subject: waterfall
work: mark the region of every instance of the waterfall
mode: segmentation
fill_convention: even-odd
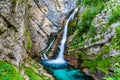
[[[47,54],[47,53],[53,44],[55,40],[55,38],[50,44],[46,50],[42,53],[41,58],[43,60],[44,60],[48,59]]]
[[[68,29],[67,30],[69,21],[73,19],[75,14],[78,10],[78,8],[75,8],[73,12],[67,20],[64,28],[62,39],[60,45],[59,49],[60,47],[60,52],[58,54],[57,59],[62,60],[64,59],[64,55],[65,47],[67,39]]]
[[[68,18],[67,18],[66,22],[63,33],[62,39],[59,46],[60,51],[58,52],[58,56],[54,59],[49,59],[45,56],[43,60],[39,62],[42,62],[40,63],[46,66],[54,67],[58,66],[56,67],[60,67],[64,65],[67,65],[67,62],[64,58],[65,47],[67,39],[68,31],[68,25],[69,21],[73,19],[75,14],[77,13],[78,9],[79,8],[75,8]],[[45,54],[44,53],[44,55],[45,55]],[[56,64],[57,64],[57,65],[56,66]]]

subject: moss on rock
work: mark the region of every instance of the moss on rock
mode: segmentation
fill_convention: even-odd
[[[0,80],[25,80],[22,76],[18,71],[16,67],[12,64],[4,61],[2,60],[0,60]]]
[[[24,75],[23,75],[25,78],[25,74],[29,79],[30,80],[53,80],[53,77],[47,73],[44,69],[42,65],[30,58],[29,58],[24,62],[25,63],[20,66],[20,71],[23,71]]]
[[[118,0],[95,0],[97,1],[89,0],[82,0],[84,1],[78,0],[78,1],[77,5],[81,7],[78,18],[76,29],[74,32],[73,37],[71,42],[68,46],[68,54],[77,54],[78,58],[82,59],[82,61],[83,61],[81,65],[82,67],[86,67],[90,68],[88,70],[89,72],[93,72],[96,70],[98,70],[104,73],[107,77],[106,78],[105,76],[106,80],[111,77],[112,78],[120,80],[119,79],[120,77],[118,77],[120,74],[115,70],[119,71],[120,67],[117,66],[120,66],[119,62],[120,62],[119,58],[120,54],[120,26],[119,22],[120,17],[119,12],[120,7],[119,2]],[[110,70],[114,70],[112,74]],[[119,64],[116,66],[112,66],[116,64]],[[94,75],[96,75],[95,73]],[[112,76],[109,76],[110,75]]]

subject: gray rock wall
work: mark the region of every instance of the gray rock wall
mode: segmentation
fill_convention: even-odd
[[[47,43],[51,34],[53,33],[57,33],[61,28],[62,24],[62,21],[64,17],[71,9],[75,7],[76,1],[77,0],[1,0],[0,3],[0,58],[11,62],[19,66],[19,64],[29,55],[27,54],[31,52],[37,54],[38,54],[47,47]]]

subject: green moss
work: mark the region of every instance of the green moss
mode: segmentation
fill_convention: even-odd
[[[91,61],[85,60],[83,61],[83,65],[84,65],[90,68],[90,69],[94,69],[98,66],[97,65],[96,61],[92,61],[90,60]]]
[[[0,80],[25,80],[16,69],[15,66],[9,63],[5,62],[2,60],[0,60]]]
[[[89,8],[85,10],[83,14],[82,12],[81,19],[82,19],[80,23],[77,24],[77,27],[79,31],[79,36],[81,36],[85,31],[86,33],[88,29],[89,31],[91,23],[93,18],[95,15],[94,11],[92,10],[95,10],[88,7]],[[89,14],[89,15],[88,16],[88,14]]]
[[[89,70],[93,70],[97,69],[103,72],[108,75],[110,74],[108,73],[110,73],[108,69],[114,69],[112,70],[116,69],[115,70],[117,69],[115,68],[120,69],[120,63],[119,65],[120,61],[120,55],[115,56],[111,57],[109,57],[110,46],[106,45],[104,45],[101,52],[100,52],[96,54],[90,55],[84,54],[80,54],[81,56],[79,57],[83,59],[83,61],[82,65],[90,68],[89,69]],[[120,78],[119,76],[120,74],[119,73],[115,73],[114,71],[113,76],[113,77],[118,78]],[[103,55],[105,55],[106,58],[103,57]],[[104,54],[109,54],[107,55]],[[89,59],[91,60],[88,60]]]
[[[76,27],[76,20],[73,21],[70,21],[68,27],[68,29],[69,33],[67,34],[72,35],[76,29],[75,25]]]
[[[11,0],[12,4],[12,8],[11,6],[12,9],[12,13],[15,13],[16,11],[16,5],[18,1],[19,0]]]
[[[100,40],[104,39],[104,36],[100,36]]]
[[[98,14],[104,7],[103,3],[99,3],[96,6],[90,5],[90,6],[85,6],[86,8],[84,9],[83,13],[81,13],[80,18],[81,18],[81,21],[79,23],[78,22],[76,27],[77,27],[78,33],[77,35],[81,36],[82,34],[87,33],[89,30],[90,29],[91,32],[91,35],[90,36],[93,35],[95,32],[94,30],[95,30],[94,26],[91,23],[92,22],[96,14]],[[92,32],[94,33],[92,34]],[[82,3],[83,4],[83,3]],[[94,32],[93,31],[94,31]]]
[[[105,58],[99,61],[98,62],[97,68],[101,71],[105,73],[105,74],[109,74],[109,72],[108,68],[112,67],[111,66],[111,59],[109,58]]]
[[[109,58],[101,59],[97,58],[96,60],[85,60],[83,61],[83,65],[84,65],[88,67],[93,70],[96,69],[98,69],[103,72],[107,74],[109,74],[108,67],[112,66],[111,65],[111,61],[110,63],[111,60]]]
[[[36,69],[39,69],[41,67],[37,64],[40,64],[37,62],[35,62],[30,65]]]
[[[114,66],[114,71],[112,75],[111,76],[107,76],[103,78],[106,80],[120,80],[120,69],[120,64],[118,63],[117,62],[117,66],[119,66],[119,67],[115,67]]]
[[[32,68],[28,67],[25,72],[25,73],[29,76],[30,80],[41,80],[41,79],[35,72]]]
[[[120,80],[120,78],[113,77],[109,76],[107,76],[102,79],[107,80]]]
[[[11,0],[13,4],[14,3],[16,3],[20,0]]]
[[[89,34],[89,35],[92,39],[94,36],[95,34],[96,36],[96,30],[94,26],[92,24],[90,27]]]
[[[29,30],[26,30],[25,34],[27,43],[27,50],[30,52],[32,48],[32,42],[31,35]]]
[[[120,20],[120,12],[119,14],[120,10],[120,5],[119,5],[115,8],[113,8],[111,14],[108,18],[108,25],[109,25],[115,22]]]
[[[110,1],[108,0],[82,0],[82,4],[85,5],[93,6],[97,6],[98,4],[102,4],[106,2],[106,1]]]
[[[108,45],[104,45],[102,51],[103,54],[109,54],[110,48]]]
[[[118,68],[114,70],[114,74],[112,75],[116,78],[119,78],[120,80],[120,68]]]
[[[95,43],[95,42],[99,41],[99,38],[94,39],[94,37],[91,41],[91,43]]]
[[[76,6],[80,6],[81,2],[81,0],[77,0],[76,5]]]
[[[97,24],[100,24],[100,26],[95,28],[93,24],[94,24],[93,18],[98,17],[96,15],[104,9],[104,12],[108,9],[108,7],[105,3],[106,1],[110,1],[108,0],[78,0],[77,6],[78,5],[82,6],[83,9],[79,13],[79,17],[77,18],[80,18],[78,22],[77,23],[76,30],[74,34],[73,40],[70,44],[70,49],[83,48],[85,44],[88,45],[86,44],[90,45],[89,44],[97,42],[100,40],[104,39],[104,35],[103,34],[107,31],[111,24],[116,22],[119,21],[120,21],[120,13],[119,15],[120,10],[120,6],[117,6],[115,9],[116,4],[113,5],[112,2],[110,5],[112,6],[110,10],[112,9],[110,16],[108,18],[108,24],[104,24],[103,21],[103,19],[98,20]],[[115,34],[110,41],[110,44],[106,44],[103,46],[101,51],[95,54],[91,54],[91,55],[85,53],[91,52],[88,50],[90,49],[86,50],[81,50],[81,52],[76,52],[78,53],[72,52],[78,55],[80,59],[84,60],[83,61],[82,65],[90,68],[90,70],[94,70],[97,69],[103,72],[108,75],[110,73],[108,69],[110,69],[114,70],[117,66],[116,67],[112,66],[116,63],[120,63],[120,55],[117,55],[113,57],[110,57],[110,51],[114,49],[115,50],[120,50],[120,26],[118,26],[117,25]],[[119,78],[116,78],[120,76],[119,73],[119,69],[118,72],[115,72],[114,73],[111,77],[112,77],[117,80],[119,80]],[[94,38],[98,35],[99,35],[98,38]],[[98,32],[95,31],[97,30]],[[111,31],[113,31],[112,29]],[[95,22],[96,24],[96,21]],[[90,42],[91,40],[91,43]]]
[[[26,2],[25,3],[29,0],[22,0],[22,2]]]
[[[94,26],[93,24],[92,26],[92,22],[94,18],[96,15],[97,14],[103,10],[105,6],[105,3],[110,0],[101,0],[103,1],[99,0],[77,0],[77,3],[75,4],[82,6],[83,6],[84,10],[81,12],[79,12],[78,16],[77,16],[79,21],[77,23],[76,28],[76,32],[74,36],[73,40],[78,39],[83,35],[85,36],[89,34],[90,35],[86,37],[86,39],[91,38],[95,37],[93,36],[96,35],[96,30]],[[107,30],[106,26],[104,29]]]
[[[50,80],[50,78],[47,78],[45,75],[41,74],[37,74],[34,70],[33,68],[29,67],[27,67],[25,73],[29,76],[29,80]]]
[[[114,37],[112,39],[111,44],[111,48],[118,50],[120,50],[120,26],[117,26],[116,29],[116,33]]]

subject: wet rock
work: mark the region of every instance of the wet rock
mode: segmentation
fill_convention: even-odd
[[[67,60],[69,65],[73,66],[75,68],[79,68],[80,66],[80,61],[78,61],[78,57],[77,59],[76,55],[65,55],[65,59]]]

